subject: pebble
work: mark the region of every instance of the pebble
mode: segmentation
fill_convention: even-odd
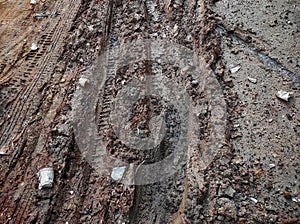
[[[293,96],[293,92],[289,92],[281,90],[279,90],[276,94],[277,97],[285,101],[289,101],[289,99]]]
[[[277,166],[274,164],[269,164],[269,168],[273,168]]]
[[[236,66],[230,69],[231,74],[232,73],[235,73],[239,71],[241,67],[242,66]]]
[[[248,80],[252,83],[256,84],[257,82],[257,80],[253,78],[249,77],[248,76]]]
[[[90,82],[89,81],[87,78],[81,77],[79,80],[79,84],[83,87],[85,87],[86,84]]]
[[[193,79],[192,84],[194,87],[198,86],[199,82],[198,80],[194,80]]]
[[[37,4],[37,0],[31,0],[30,3],[30,4],[34,5]]]
[[[38,47],[36,43],[32,43],[31,48],[32,51],[36,51],[38,48]]]
[[[258,201],[258,200],[252,197],[251,196],[250,200],[255,203],[259,202]]]

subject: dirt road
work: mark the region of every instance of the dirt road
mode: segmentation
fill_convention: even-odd
[[[299,185],[300,118],[299,35],[299,2],[290,0],[256,1],[156,1],[152,0],[138,1],[75,0],[69,1],[53,1],[31,3],[27,1],[0,1],[0,223],[299,223],[300,190]],[[37,174],[44,167],[52,167],[54,171],[53,187],[39,189],[40,180]],[[292,94],[288,101],[279,99],[276,95],[280,89]],[[120,178],[113,172],[114,168],[125,169]]]

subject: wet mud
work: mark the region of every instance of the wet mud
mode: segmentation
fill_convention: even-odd
[[[40,1],[32,6],[29,1],[0,2],[0,223],[299,223],[299,154],[300,124],[298,43],[299,37],[299,4],[295,1],[246,1],[242,3],[238,1],[161,1],[147,0],[143,1],[74,0],[70,1]],[[138,43],[146,38],[155,41],[164,40],[182,48],[169,58],[167,53],[159,55],[156,48],[145,40],[143,48],[147,57],[131,62],[134,52],[117,53],[131,63],[115,65],[116,49],[129,43]],[[148,171],[143,166],[158,163],[176,152],[176,147],[186,132],[189,137],[183,151],[184,159],[176,173],[156,182],[142,184],[146,179],[164,172],[155,169]],[[146,92],[145,97],[137,99],[126,112],[129,117],[126,125],[122,126],[126,116],[120,112],[123,108],[117,98],[121,95],[135,96],[134,80],[146,81],[145,89],[158,89],[160,94]],[[165,128],[164,139],[150,146],[152,150],[136,150],[135,146],[123,143],[128,136],[120,134],[115,127],[120,127],[135,138],[153,137],[153,132]],[[89,147],[83,147],[86,139],[79,141],[77,126],[82,120],[81,116],[94,121],[94,129],[85,129],[80,137],[87,138],[88,146],[96,140],[106,145],[95,152]],[[193,54],[199,69],[195,75],[191,72],[193,67],[172,64],[182,49]],[[53,187],[40,189],[38,173],[43,167],[54,167]],[[130,183],[112,178],[111,171],[115,160],[125,161],[127,165],[123,178],[129,177]],[[183,95],[190,104],[188,113],[180,114],[180,104],[171,103]],[[282,89],[294,93],[288,103],[277,98],[276,93]],[[107,166],[110,172],[104,176],[98,169],[102,169],[104,153],[113,158]],[[107,51],[107,73],[98,72],[102,65],[98,60]],[[174,95],[169,97],[163,79],[177,88]],[[92,101],[87,100],[95,89],[97,98]],[[249,7],[253,4],[258,5],[262,4],[262,8]],[[166,126],[161,125],[162,118]]]

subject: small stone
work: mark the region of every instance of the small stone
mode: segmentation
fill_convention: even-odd
[[[115,181],[121,180],[125,171],[126,167],[125,166],[123,167],[117,167],[113,168],[113,170],[111,174],[112,179],[117,180]]]
[[[34,5],[37,4],[37,0],[31,0],[30,3],[30,4]]]
[[[173,31],[175,34],[178,30],[178,26],[179,25],[175,24],[173,30]]]
[[[237,137],[241,137],[244,135],[240,132],[235,132],[237,133],[233,133],[231,136],[232,139],[239,138]]]
[[[194,87],[198,86],[199,82],[198,80],[193,80],[192,83],[193,88]]]
[[[273,168],[277,166],[274,164],[269,164],[269,168]]]
[[[232,74],[238,72],[240,70],[241,66],[236,66],[232,68],[231,67],[230,71]]]
[[[188,34],[186,38],[187,42],[191,43],[193,40],[193,38],[191,34],[189,34],[189,36]]]
[[[79,80],[79,84],[83,87],[85,87],[86,84],[90,82],[89,81],[87,78],[81,77]]]
[[[277,97],[285,101],[289,101],[289,99],[293,96],[293,92],[289,92],[281,90],[279,90],[276,94]]]
[[[36,51],[38,48],[37,44],[36,43],[32,43],[31,49],[32,51]]]
[[[273,206],[269,205],[271,206],[267,206],[266,209],[267,211],[276,212],[277,212],[277,209]]]
[[[248,80],[252,83],[256,84],[257,82],[257,80],[253,78],[249,77],[248,76]]]
[[[252,197],[251,196],[250,200],[255,203],[259,202],[258,201],[258,200]]]

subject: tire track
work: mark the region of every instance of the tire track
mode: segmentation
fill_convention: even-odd
[[[63,18],[59,18],[56,23],[52,23],[48,33],[42,35],[40,39],[40,49],[36,52],[31,52],[27,55],[29,62],[27,66],[25,66],[25,72],[19,72],[9,84],[9,88],[16,89],[21,89],[16,97],[16,98],[9,100],[12,102],[11,109],[9,109],[9,120],[3,124],[6,125],[1,129],[0,136],[0,146],[7,144],[9,138],[11,138],[13,131],[18,124],[20,125],[21,115],[26,115],[25,111],[28,106],[27,101],[38,82],[43,82],[49,79],[62,50],[63,42],[66,35],[71,26],[72,20],[76,16],[77,9],[80,4],[81,0],[74,0],[69,3],[67,12],[72,12],[67,14]],[[62,2],[59,6],[58,10],[62,10],[64,6]],[[20,83],[29,83],[23,87],[20,86]]]

